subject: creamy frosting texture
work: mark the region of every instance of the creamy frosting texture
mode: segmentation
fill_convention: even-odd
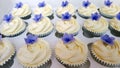
[[[31,10],[29,6],[26,4],[25,4],[20,8],[13,8],[12,13],[13,16],[24,17],[31,14]]]
[[[11,22],[8,23],[4,22],[1,24],[4,26],[0,26],[3,28],[1,28],[1,32],[2,34],[7,36],[16,34],[22,31],[26,28],[26,24],[19,18],[18,17],[14,18]]]
[[[69,19],[71,20],[61,20],[56,23],[56,30],[61,33],[66,33],[70,34],[78,32],[80,28],[80,26],[77,21],[73,18]]]
[[[41,20],[38,22],[34,22],[30,23],[27,29],[28,29],[28,33],[29,32],[36,35],[44,34],[52,31],[53,27],[52,23],[51,22],[47,17],[43,17],[42,20]]]
[[[95,54],[97,58],[107,63],[112,64],[120,64],[120,60],[119,62],[120,56],[120,42],[117,40],[114,41],[114,45],[105,44],[100,40],[97,41],[92,44],[92,50],[93,54]]]
[[[35,8],[34,13],[35,14],[42,14],[44,16],[49,16],[53,14],[52,7],[50,5],[46,4],[46,6],[40,8],[40,7]]]
[[[86,46],[80,41],[76,38],[74,38],[76,39],[72,42],[65,44],[64,44],[62,40],[59,40],[59,41],[56,46],[55,48],[55,52],[58,59],[59,58],[63,63],[71,65],[78,65],[83,63],[87,60],[87,56],[88,52],[87,46]]]
[[[75,14],[75,9],[73,5],[69,3],[66,7],[59,7],[56,11],[57,15],[61,17],[63,13],[64,14],[66,12],[68,12],[73,15]]]
[[[10,59],[10,58],[15,52],[15,50],[13,46],[10,42],[11,41],[9,41],[6,39],[2,39],[2,41],[0,41],[0,65],[1,65],[6,61],[9,59]]]
[[[118,31],[120,31],[120,20],[119,20],[115,18],[113,19],[111,19],[110,24],[111,27]]]
[[[42,65],[43,64],[49,60],[51,56],[51,49],[49,48],[49,44],[45,41],[41,39],[38,39],[36,43],[35,41],[35,43],[30,45],[26,45],[20,48],[17,55],[18,59],[22,65],[23,64],[25,66],[31,67],[38,66]]]
[[[88,30],[94,32],[99,32],[97,33],[102,32],[106,32],[104,31],[108,30],[108,23],[102,16],[98,21],[94,21],[90,19],[86,20],[84,23],[84,27]]]

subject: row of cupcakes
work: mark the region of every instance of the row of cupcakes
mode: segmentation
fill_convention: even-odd
[[[26,68],[47,68],[48,65],[50,67],[52,63],[51,61],[51,57],[52,53],[51,50],[49,43],[42,39],[37,37],[37,36],[30,34],[28,34],[26,39],[25,37],[24,39],[26,43],[18,50],[17,55],[17,59],[22,66]],[[88,57],[88,47],[76,37],[75,37],[71,34],[69,34],[65,33],[61,39],[59,39],[55,47],[55,56],[58,61],[59,62],[63,65],[68,68],[77,68],[83,66],[84,66],[89,62]],[[119,62],[120,56],[119,52],[120,50],[120,44],[119,40],[118,40],[113,37],[108,36],[110,35],[104,35],[100,37],[102,38],[88,44],[89,48],[89,50],[94,60],[99,63],[105,66],[110,67],[119,67],[120,65],[120,60]],[[5,65],[7,67],[5,68],[9,68],[14,61],[15,53],[15,49],[12,43],[5,38],[2,38],[1,34],[0,37],[0,57],[0,67],[3,68],[4,68]]]

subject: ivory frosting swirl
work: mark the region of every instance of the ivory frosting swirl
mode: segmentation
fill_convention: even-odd
[[[29,32],[36,35],[45,34],[52,31],[53,30],[53,26],[51,22],[47,17],[43,17],[42,20],[41,20],[38,22],[33,22],[29,24],[27,29],[28,31]]]
[[[49,16],[53,14],[52,7],[50,5],[46,4],[45,6],[40,8],[40,7],[35,8],[34,13],[35,14],[42,14],[44,16]]]
[[[87,56],[88,52],[87,46],[86,46],[80,41],[79,41],[76,37],[74,41],[67,44],[64,44],[62,40],[59,40],[59,41],[56,46],[55,49],[55,53],[58,59],[59,58],[64,64],[73,65],[78,65],[82,64],[87,60]]]
[[[13,16],[23,17],[27,17],[26,16],[31,14],[32,13],[30,7],[26,4],[25,4],[20,8],[13,8],[12,13]]]
[[[115,19],[111,19],[110,22],[110,26],[115,29],[115,30],[120,31],[120,21],[118,19],[114,18]]]
[[[109,6],[105,6],[100,8],[100,12],[102,12],[104,14],[111,15],[109,16],[114,16],[120,11],[120,7],[116,5],[112,4],[110,5],[112,6],[107,7]]]
[[[115,40],[113,45],[105,44],[100,40],[97,40],[97,41],[93,43],[91,49],[92,47],[92,53],[100,60],[106,63],[111,64],[120,64],[120,60],[119,62],[120,56],[119,58],[120,54],[119,51],[120,53],[120,42],[117,40]]]
[[[75,13],[75,9],[73,5],[69,3],[66,7],[58,7],[56,11],[57,15],[61,17],[63,13],[64,14],[66,12],[68,12],[72,15],[76,14]]]
[[[12,55],[14,55],[15,51],[14,46],[10,43],[11,42],[6,39],[2,39],[0,42],[0,65],[2,65],[10,59],[11,59]]]
[[[45,41],[41,39],[38,39],[36,43],[35,41],[35,43],[30,45],[26,45],[20,48],[17,54],[17,57],[19,61],[23,66],[28,67],[35,67],[35,68],[40,66],[47,62],[49,59],[50,61],[51,54],[51,50],[48,43]]]
[[[26,24],[23,22],[24,21],[19,18],[18,17],[14,18],[11,22],[8,23],[4,22],[1,24],[4,26],[1,26],[1,32],[0,30],[1,34],[2,34],[6,36],[14,35],[19,33],[25,29],[26,28]]]
[[[67,21],[63,20],[57,21],[56,26],[56,30],[61,33],[65,33],[72,34],[77,33],[79,31],[80,27],[79,23],[73,18],[69,19],[71,20],[65,20]]]
[[[97,21],[92,21],[94,20],[89,19],[85,21],[83,27],[84,27],[88,30],[92,32],[98,33],[102,33],[108,30],[108,26],[109,26],[108,22],[102,17]]]
[[[92,13],[98,12],[97,9],[97,7],[92,3],[87,7],[81,7],[78,9],[78,13],[85,16],[89,16],[90,17]]]

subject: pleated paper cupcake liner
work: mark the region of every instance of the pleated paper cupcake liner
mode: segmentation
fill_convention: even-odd
[[[24,17],[22,17],[20,18],[26,20],[31,18],[32,13]]]
[[[93,51],[92,48],[92,44],[91,46],[92,42],[89,46],[90,53],[93,59],[100,64],[107,67],[120,67],[120,64],[116,64],[108,63],[106,61],[99,59]]]
[[[51,15],[47,16],[50,20],[54,19],[54,14],[52,13]]]
[[[82,14],[79,13],[77,9],[77,11],[78,15],[83,18],[85,19],[89,19],[90,17],[91,16],[86,16]]]
[[[109,24],[109,27],[111,34],[114,34],[112,35],[120,37],[120,31],[119,31],[115,29],[111,26]]]

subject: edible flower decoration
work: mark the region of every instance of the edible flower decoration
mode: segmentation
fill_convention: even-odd
[[[105,0],[104,3],[105,5],[109,7],[112,3],[110,0]]]
[[[67,6],[69,2],[67,1],[63,1],[61,6],[64,7],[66,7]]]
[[[62,38],[63,42],[66,44],[71,42],[75,40],[73,34],[69,34],[65,33]]]
[[[41,2],[37,5],[40,7],[44,7],[46,5],[44,1],[42,2]]]
[[[68,13],[70,12],[65,12],[67,13],[62,14],[62,20],[69,20],[71,18],[71,14]]]
[[[117,19],[120,20],[120,11],[116,16]]]
[[[35,22],[39,22],[43,17],[42,14],[38,14],[40,15],[35,15],[33,19]]]
[[[0,35],[0,42],[2,39],[2,35]]]
[[[101,15],[99,13],[95,12],[96,13],[91,14],[91,19],[94,21],[98,21],[100,19]]]
[[[106,34],[106,35],[101,36],[101,40],[105,43],[108,44],[113,45],[114,43],[115,38],[114,37],[110,37],[110,36]]]
[[[83,7],[87,8],[91,3],[87,0],[85,2],[84,0],[82,4],[83,6]]]
[[[13,18],[12,14],[6,14],[5,16],[4,14],[4,19],[2,19],[8,23],[13,19]]]
[[[23,3],[22,2],[16,3],[15,9],[16,8],[21,8],[23,5]]]
[[[39,37],[31,34],[28,34],[26,39],[25,37],[25,39],[26,44],[30,45],[28,44],[34,44],[37,40],[38,38]]]

